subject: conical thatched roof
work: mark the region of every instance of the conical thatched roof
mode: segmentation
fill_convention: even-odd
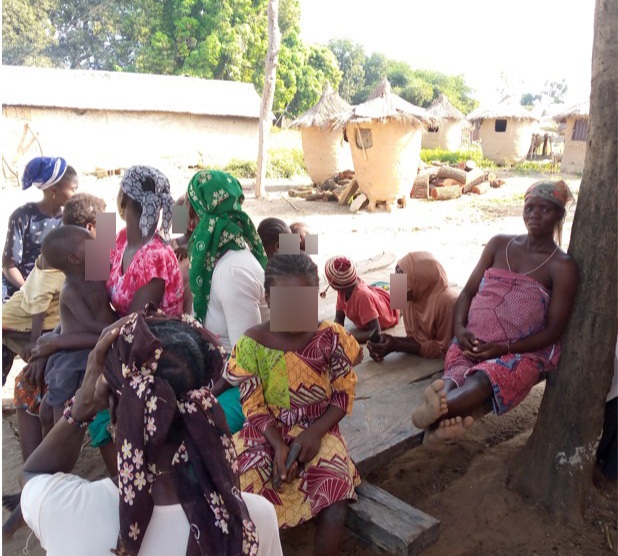
[[[385,77],[375,88],[366,102],[357,106],[352,107],[337,118],[337,128],[343,128],[349,123],[355,122],[378,121],[384,122],[390,120],[402,121],[417,126],[435,125],[437,122],[428,114],[426,110],[410,103],[393,93],[389,82]]]
[[[559,123],[565,122],[569,117],[588,117],[590,105],[589,101],[586,101],[571,107],[570,109],[555,116],[554,119]]]
[[[468,120],[472,122],[488,119],[508,119],[525,120],[538,121],[538,118],[518,102],[511,97],[507,97],[494,106],[480,107],[472,112],[468,116]]]
[[[449,119],[459,121],[465,119],[465,115],[453,106],[442,92],[432,103],[427,110],[428,114],[436,119],[441,120]]]
[[[320,100],[315,105],[293,121],[290,125],[292,127],[307,127],[332,128],[335,121],[336,116],[351,109],[351,105],[342,99],[332,88],[327,80]]]

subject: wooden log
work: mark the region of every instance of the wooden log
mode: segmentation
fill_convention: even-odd
[[[415,178],[412,189],[410,193],[410,197],[412,198],[427,199],[429,195],[429,189],[430,175],[426,173],[420,174]]]
[[[440,521],[398,499],[387,492],[363,480],[364,482],[355,489],[359,500],[354,504],[349,504],[346,522],[347,527],[351,533],[363,542],[389,554],[401,556],[414,556],[418,554],[429,545],[437,541],[440,534]]]
[[[485,181],[476,185],[471,188],[471,193],[478,194],[483,194],[487,192],[490,188],[490,184]]]
[[[333,191],[326,191],[324,195],[325,200],[327,201],[334,202],[338,202],[339,198],[339,196]]]
[[[317,192],[319,193],[314,193],[310,194],[305,197],[304,198],[308,201],[312,201],[323,200],[326,193],[322,192]]]
[[[339,197],[338,205],[348,204],[352,198],[354,194],[358,191],[358,183],[356,179],[352,179],[343,191]]]
[[[465,170],[469,172],[477,167],[477,163],[476,162],[472,160],[468,160],[465,164]]]
[[[291,197],[299,198],[303,198],[305,199],[310,196],[316,194],[316,189],[312,187],[313,188],[305,190],[301,189],[290,189],[287,194]]]
[[[489,183],[492,188],[500,188],[503,184],[504,186],[505,181],[501,179],[496,179],[489,182]]]
[[[491,183],[492,181],[496,180],[497,177],[495,173],[493,172],[489,172],[486,177],[487,181]]]
[[[353,214],[357,212],[361,209],[364,204],[368,202],[368,200],[365,194],[361,193],[359,196],[354,199],[350,206],[350,210]]]
[[[439,168],[435,166],[428,166],[422,169],[419,169],[418,173],[419,177],[421,175],[429,175],[430,179],[437,177],[438,172]]]
[[[439,168],[438,174],[438,178],[446,179],[447,178],[454,179],[458,182],[462,184],[466,184],[468,174],[465,170],[448,166],[443,166]]]
[[[455,166],[456,168],[465,170],[466,168],[466,162],[464,161],[459,161]]]
[[[486,177],[486,173],[481,168],[476,168],[467,173],[467,178],[463,188],[463,194],[467,193],[476,185],[485,181]]]
[[[435,200],[445,200],[457,198],[462,196],[462,188],[459,184],[455,186],[443,187],[436,187],[432,189],[432,198]]]

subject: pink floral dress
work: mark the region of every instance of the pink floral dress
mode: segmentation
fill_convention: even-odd
[[[122,262],[127,243],[126,228],[119,232],[116,241],[116,247],[111,253],[111,266],[110,277],[106,285],[111,304],[120,316],[124,316],[130,313],[130,305],[137,290],[156,278],[163,279],[165,283],[164,294],[159,309],[168,315],[181,315],[183,311],[183,296],[184,288],[182,276],[176,257],[171,247],[165,243],[157,233],[140,249],[135,254],[125,273],[122,272]]]

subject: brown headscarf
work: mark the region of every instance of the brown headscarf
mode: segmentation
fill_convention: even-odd
[[[123,325],[117,340],[108,354],[104,374],[110,386],[118,395],[116,448],[118,465],[120,536],[119,549],[116,554],[137,555],[153,512],[152,487],[158,473],[156,463],[174,420],[182,422],[182,441],[171,461],[170,476],[191,527],[187,551],[187,556],[236,556],[256,553],[258,540],[256,530],[240,493],[236,454],[224,413],[210,389],[221,375],[226,352],[199,323],[186,315],[179,317],[168,317],[151,305]],[[163,353],[162,344],[149,328],[148,321],[182,321],[199,331],[208,346],[206,354],[202,348],[204,363],[204,386],[177,395],[169,382],[157,376],[157,368]]]
[[[444,356],[452,337],[452,329],[454,305],[459,293],[449,286],[445,270],[430,252],[412,252],[403,257],[397,264],[402,271],[407,274],[407,286],[408,292],[412,292],[412,299],[403,311],[403,317],[406,334],[421,345],[420,353],[421,357],[435,358]]]

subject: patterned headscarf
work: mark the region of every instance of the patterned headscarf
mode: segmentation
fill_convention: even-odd
[[[174,419],[182,419],[183,439],[171,461],[170,476],[190,525],[190,535],[187,556],[234,556],[257,553],[257,532],[240,493],[236,453],[223,411],[209,389],[221,375],[226,352],[200,324],[189,316],[169,317],[150,305],[124,324],[107,357],[104,374],[110,386],[118,395],[116,444],[118,471],[120,534],[119,550],[115,554],[134,556],[138,554],[154,508],[151,492],[154,480],[158,473],[156,463]],[[204,355],[208,385],[186,392],[177,397],[169,382],[157,376],[157,368],[163,353],[162,344],[149,327],[147,322],[184,321],[184,326],[196,328],[209,345],[208,353]]]
[[[541,180],[531,185],[525,193],[525,201],[531,197],[539,197],[555,203],[565,210],[574,200],[574,198],[567,184],[563,180],[557,181]]]
[[[124,193],[142,206],[142,212],[139,224],[142,236],[146,237],[149,231],[158,220],[161,208],[163,208],[163,219],[162,226],[164,239],[168,240],[171,226],[174,201],[170,193],[170,184],[168,178],[161,172],[153,167],[145,166],[133,166],[126,170],[121,182],[121,186]],[[155,191],[144,191],[143,183],[148,177],[153,180],[155,187]]]
[[[241,208],[244,197],[241,186],[237,179],[226,173],[218,171],[200,171],[194,175],[188,186],[187,196],[200,221],[196,226],[189,241],[188,248],[190,259],[190,285],[194,300],[194,311],[198,319],[203,320],[206,314],[211,288],[212,277],[217,260],[229,250],[243,250],[247,245],[262,267],[266,267],[267,259],[262,243],[254,225],[249,217]]]
[[[36,157],[28,162],[24,170],[22,177],[22,189],[25,190],[34,185],[42,191],[60,182],[64,176],[67,166],[66,160],[60,157]]]

